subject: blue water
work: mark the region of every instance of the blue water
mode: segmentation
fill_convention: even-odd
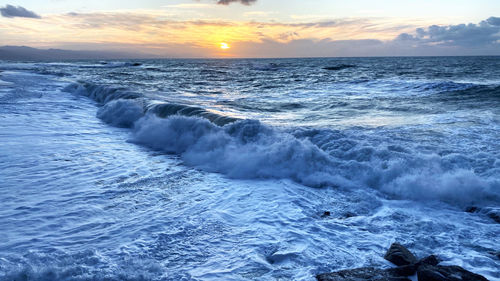
[[[0,62],[0,274],[0,280],[312,280],[315,274],[360,266],[391,266],[382,255],[392,242],[400,241],[421,257],[434,253],[444,260],[443,264],[456,264],[494,280],[500,280],[500,261],[493,253],[499,250],[500,225],[487,215],[500,213],[500,57],[444,57],[440,58],[365,58],[327,59],[86,61],[74,62]],[[469,205],[482,208],[476,213],[463,212]],[[326,210],[331,216],[321,217]]]

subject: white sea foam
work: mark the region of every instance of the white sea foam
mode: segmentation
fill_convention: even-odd
[[[435,254],[447,264],[459,265],[493,280],[500,280],[497,256],[500,225],[491,218],[498,218],[498,178],[500,166],[496,133],[498,91],[467,91],[468,104],[464,105],[458,94],[444,94],[438,97],[458,105],[453,112],[431,117],[424,126],[400,124],[391,128],[341,127],[331,117],[341,119],[357,113],[328,110],[330,104],[338,104],[322,83],[310,83],[321,77],[300,65],[311,60],[293,60],[293,65],[299,65],[284,76],[278,71],[253,71],[263,77],[256,77],[230,69],[209,83],[209,87],[242,90],[236,79],[226,79],[233,71],[243,78],[246,91],[232,91],[233,96],[248,95],[241,105],[258,101],[238,114],[260,120],[220,121],[225,116],[209,115],[204,103],[199,101],[194,73],[206,63],[175,61],[171,64],[155,63],[163,72],[162,77],[143,81],[141,77],[152,77],[158,73],[129,68],[111,69],[78,69],[78,78],[89,80],[101,79],[100,86],[89,83],[73,86],[74,90],[97,101],[102,119],[114,125],[135,120],[143,103],[149,113],[136,121],[130,139],[157,150],[177,154],[174,158],[125,141],[127,131],[107,126],[94,117],[96,103],[61,92],[57,81],[67,81],[65,77],[33,76],[2,72],[2,77],[14,84],[0,89],[16,99],[0,100],[0,180],[0,224],[3,228],[0,264],[0,280],[314,280],[314,274],[364,266],[388,266],[382,255],[393,241],[401,242],[419,257]],[[277,116],[275,111],[259,111],[259,105],[288,102],[284,89],[298,89],[305,86],[314,92],[298,91],[293,95],[306,97],[300,108],[283,109],[286,127],[272,126],[266,116]],[[161,100],[148,101],[140,92],[152,85],[165,89],[189,89],[189,98],[176,99],[176,92],[167,92]],[[364,100],[348,102],[364,111],[394,103],[395,99],[371,100],[357,93]],[[272,96],[254,83],[287,84]],[[432,107],[428,100],[407,100],[405,111],[415,106]],[[475,203],[487,205],[473,214],[457,207]],[[312,110],[308,102],[321,94],[320,107]],[[300,85],[285,79],[294,76],[307,82]],[[180,72],[179,68],[185,69],[178,80],[165,78]],[[186,104],[166,104],[172,94],[172,102],[182,100]],[[437,117],[445,117],[445,126],[435,122]],[[121,74],[129,70],[140,78]],[[369,68],[358,67],[363,77]],[[309,119],[300,120],[299,110]],[[375,82],[370,84],[375,91],[379,85]],[[313,119],[318,112],[324,119]],[[125,116],[130,111],[135,118]]]
[[[133,137],[133,141],[158,150],[181,155],[186,164],[208,171],[222,173],[235,178],[288,178],[309,186],[370,187],[378,189],[398,198],[421,200],[441,200],[458,205],[478,204],[499,201],[500,182],[493,178],[479,176],[471,170],[462,168],[458,165],[450,164],[449,158],[436,155],[427,155],[414,152],[404,153],[374,147],[344,152],[340,150],[328,154],[309,141],[299,139],[288,133],[282,132],[253,120],[239,121],[220,128],[204,119],[180,116],[172,116],[164,119],[150,114],[136,122]]]
[[[199,107],[164,103],[153,104],[146,109],[147,113],[143,118],[142,95],[119,88],[87,83],[75,83],[66,87],[65,91],[82,94],[104,104],[98,111],[98,117],[110,124],[121,127],[131,127],[136,121],[132,141],[158,150],[180,155],[186,164],[208,171],[222,173],[230,177],[248,179],[266,178],[291,179],[302,184],[315,187],[328,186],[335,186],[347,188],[368,187],[382,191],[395,198],[419,200],[440,200],[462,206],[474,204],[478,205],[494,203],[500,201],[500,181],[489,171],[495,167],[485,167],[486,171],[480,174],[474,171],[470,160],[459,154],[453,154],[441,156],[433,152],[422,153],[409,147],[403,148],[393,144],[390,148],[380,144],[360,143],[355,135],[349,136],[339,139],[336,133],[329,130],[313,130],[309,132],[298,128],[296,132],[288,133],[254,120],[242,120],[235,123],[236,119],[210,113]],[[350,143],[350,147],[346,147],[341,143]]]
[[[150,114],[139,120],[135,125],[133,140],[155,149],[182,155],[185,162],[189,165],[196,166],[208,171],[221,172],[231,177],[240,178],[290,178],[304,184],[312,186],[333,185],[345,185],[346,181],[332,173],[328,173],[328,169],[334,165],[328,155],[307,141],[298,140],[289,134],[277,132],[255,120],[243,120],[221,127],[215,125],[204,119],[194,117],[174,116],[164,119]]]

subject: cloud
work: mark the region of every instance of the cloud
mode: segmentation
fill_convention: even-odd
[[[16,17],[33,18],[38,19],[42,18],[39,15],[20,6],[7,5],[4,7],[0,8],[0,12],[3,17],[11,18]]]
[[[232,3],[238,2],[244,5],[250,5],[256,2],[258,0],[217,0],[217,4],[224,5],[228,5]]]
[[[476,24],[434,25],[418,28],[413,27],[413,32],[396,33],[392,39],[379,40],[374,36],[367,39],[357,39],[351,38],[344,40],[337,40],[330,38],[321,39],[310,37],[301,38],[302,32],[286,32],[277,37],[269,37],[258,42],[238,42],[232,46],[246,56],[251,57],[334,57],[355,56],[437,56],[460,55],[500,55],[500,17],[491,17]],[[374,25],[367,21],[359,20],[351,22],[338,20],[318,22],[289,24],[272,23],[278,25],[299,28],[313,28],[317,33],[325,29],[329,30],[345,25],[352,29],[360,25],[369,30],[374,30],[381,28],[394,31],[399,28],[403,29],[410,26],[391,27]],[[377,29],[369,29],[374,26]]]
[[[117,50],[130,51],[141,49],[145,52],[165,57],[279,57],[384,56],[469,55],[500,55],[500,17],[491,17],[475,24],[431,25],[436,22],[401,20],[386,18],[327,18],[314,21],[285,21],[229,20],[210,18],[191,18],[181,19],[164,15],[166,11],[145,10],[139,11],[72,13],[47,15],[35,25],[28,21],[0,21],[0,37],[4,44],[43,47],[68,47],[72,49],[93,49],[101,47],[107,50]],[[220,42],[231,43],[231,49],[222,52],[219,46]],[[216,0],[211,0],[210,6],[217,10]],[[227,4],[240,1],[232,1],[226,0]]]
[[[477,24],[463,24],[443,26],[433,25],[426,28],[420,28],[416,29],[414,34],[402,33],[394,41],[405,42],[410,42],[417,45],[436,46],[474,47],[481,46],[497,45],[499,47],[498,41],[500,40],[500,18],[495,17],[492,17]]]
[[[332,40],[328,39],[322,40],[300,39],[296,39],[286,42],[281,42],[271,39],[267,39],[260,42],[240,42],[232,45],[233,48],[241,52],[240,56],[251,57],[279,57],[283,58],[296,57],[337,57],[360,56],[370,56],[374,55],[383,56],[387,56],[392,54],[392,50],[386,50],[386,44],[379,40],[368,39],[364,40]]]
[[[496,26],[500,26],[500,17],[491,17],[487,19],[487,22],[492,25]]]

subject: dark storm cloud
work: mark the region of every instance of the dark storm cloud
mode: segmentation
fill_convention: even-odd
[[[399,35],[394,41],[407,42],[412,42],[416,44],[427,45],[442,45],[467,47],[491,45],[493,44],[498,45],[498,41],[500,40],[500,18],[495,17],[492,17],[477,24],[463,24],[443,26],[433,25],[426,28],[417,28],[414,35],[404,33]]]
[[[258,0],[218,0],[217,3],[217,4],[224,5],[228,5],[232,3],[238,3],[238,2],[244,5],[250,5],[256,2]]]
[[[38,19],[42,18],[39,15],[20,6],[7,5],[4,7],[0,8],[0,12],[3,17],[12,18],[16,17],[33,18]]]

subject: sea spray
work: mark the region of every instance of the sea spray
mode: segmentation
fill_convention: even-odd
[[[277,132],[255,120],[243,120],[221,127],[215,125],[204,119],[195,117],[173,116],[164,119],[150,114],[139,120],[135,125],[133,136],[133,141],[158,150],[181,155],[186,164],[204,169],[213,172],[219,172],[235,178],[289,178],[308,186],[345,185],[349,182],[336,175],[332,169],[335,165],[327,154],[306,140],[298,140],[289,134]]]
[[[299,183],[313,187],[332,186],[353,188],[360,187],[370,187],[380,190],[397,198],[420,200],[442,200],[457,205],[482,204],[498,201],[499,182],[493,178],[479,176],[469,169],[461,168],[460,164],[453,164],[449,157],[395,151],[376,147],[344,152],[335,151],[336,157],[324,151],[307,139],[299,139],[291,134],[262,124],[255,120],[243,120],[221,127],[215,125],[204,119],[195,117],[173,116],[162,118],[150,114],[136,121],[132,141],[157,150],[180,155],[186,164],[208,171],[222,173],[230,177],[247,179],[258,178],[289,178]]]
[[[233,178],[287,178],[311,187],[332,186],[348,188],[371,188],[382,191],[394,198],[421,200],[440,200],[463,206],[469,205],[496,204],[500,199],[500,183],[489,165],[480,169],[472,165],[473,161],[462,155],[445,153],[441,155],[433,151],[422,152],[411,146],[404,147],[395,143],[371,143],[360,140],[362,132],[325,129],[307,129],[299,127],[285,130],[263,124],[256,120],[242,120],[209,112],[202,107],[152,100],[139,93],[124,88],[81,82],[66,86],[65,91],[85,95],[102,104],[97,114],[102,120],[112,125],[122,127],[134,127],[132,141],[160,151],[180,155],[186,164],[207,171],[221,173]],[[413,89],[425,92],[453,88],[453,92],[421,97],[425,99],[447,99],[465,89],[486,88],[492,87],[447,82],[437,83],[421,83]],[[489,161],[490,155],[486,154],[484,161]],[[494,94],[497,88],[493,87]]]

